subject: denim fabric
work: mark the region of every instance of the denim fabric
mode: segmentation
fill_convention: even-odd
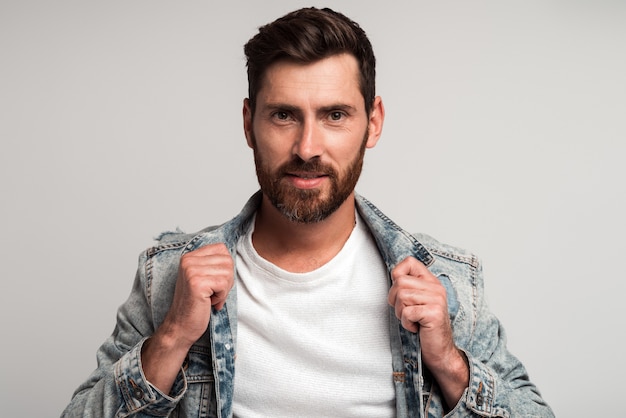
[[[142,372],[140,353],[142,344],[162,323],[172,301],[180,256],[209,243],[224,242],[234,256],[236,242],[243,236],[260,201],[261,194],[257,193],[248,202],[240,214],[221,226],[208,228],[196,234],[168,233],[162,235],[157,245],[141,253],[133,289],[128,299],[118,310],[117,324],[113,334],[97,351],[98,367],[77,390],[61,417],[232,417],[233,378],[235,371],[236,336],[236,285],[231,292],[222,311],[213,311],[208,329],[191,349],[170,394],[163,394],[148,382]],[[422,363],[418,335],[405,330],[389,308],[393,375],[396,391],[397,417],[553,417],[553,413],[529,379],[523,364],[507,350],[505,333],[498,320],[487,308],[483,295],[483,279],[479,262],[471,253],[442,244],[424,234],[409,234],[400,228],[363,197],[356,195],[357,209],[370,229],[389,271],[407,256],[412,256],[423,262],[440,280],[447,290],[448,304],[456,344],[466,353],[470,366],[470,385],[457,405],[445,415],[441,392]]]

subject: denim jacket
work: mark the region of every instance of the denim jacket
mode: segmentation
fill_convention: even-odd
[[[115,330],[97,351],[98,368],[76,391],[61,417],[231,417],[236,346],[236,284],[231,291],[224,308],[219,311],[213,310],[206,333],[190,349],[170,394],[162,393],[148,382],[143,374],[140,355],[142,344],[161,324],[172,302],[180,256],[210,243],[224,242],[234,256],[237,240],[244,235],[261,199],[260,191],[252,197],[239,215],[219,227],[210,227],[196,234],[168,233],[161,236],[157,245],[142,252],[132,291],[127,301],[119,308]],[[440,243],[425,235],[406,233],[365,198],[356,195],[357,209],[374,237],[388,270],[410,255],[424,263],[446,288],[449,312],[456,344],[468,357],[470,372],[469,386],[456,406],[445,417],[552,417],[553,413],[529,379],[524,365],[506,349],[504,331],[498,320],[488,309],[484,300],[481,268],[475,255]],[[389,313],[393,376],[396,393],[397,417],[443,417],[445,413],[442,395],[436,383],[422,364],[418,335],[403,329],[390,307]]]

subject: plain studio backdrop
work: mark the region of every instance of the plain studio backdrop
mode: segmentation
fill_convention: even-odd
[[[130,292],[138,255],[161,231],[179,228],[190,232],[231,219],[257,188],[252,156],[242,135],[241,108],[247,89],[242,47],[259,26],[300,6],[331,6],[358,21],[371,38],[378,60],[378,92],[386,103],[387,119],[379,146],[367,152],[364,173],[356,189],[407,230],[425,232],[443,241],[472,250],[483,260],[489,304],[507,328],[510,350],[524,361],[533,380],[559,417],[602,417],[623,415],[625,358],[623,321],[626,151],[626,1],[358,1],[169,2],[158,0],[89,2],[79,1],[0,1],[0,250],[1,282],[0,415],[13,418],[58,417],[74,391],[96,366],[95,351],[113,329],[116,310]]]

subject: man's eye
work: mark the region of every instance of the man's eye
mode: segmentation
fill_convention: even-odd
[[[342,119],[344,115],[344,113],[339,111],[335,111],[330,113],[329,118],[333,121],[338,121]]]
[[[281,111],[279,111],[274,113],[274,117],[279,120],[285,120],[289,119],[289,115],[287,112]]]

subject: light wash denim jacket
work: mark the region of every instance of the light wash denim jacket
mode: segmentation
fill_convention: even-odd
[[[253,214],[259,205],[261,194],[257,193],[252,197],[239,215],[221,226],[208,228],[196,234],[168,233],[160,237],[158,244],[140,255],[139,266],[132,291],[128,299],[119,309],[115,331],[97,351],[98,368],[76,391],[62,417],[231,417],[236,346],[236,286],[231,290],[225,307],[219,311],[213,310],[207,331],[191,349],[170,394],[163,394],[149,383],[143,374],[140,355],[142,344],[161,324],[171,304],[181,255],[211,243],[224,242],[234,256],[237,240],[245,234]],[[447,417],[553,417],[552,412],[529,379],[524,366],[506,349],[504,332],[498,320],[487,308],[483,295],[483,279],[478,261],[473,254],[439,243],[426,235],[411,235],[400,228],[363,197],[356,195],[357,209],[371,231],[389,271],[406,257],[412,256],[423,262],[441,281],[447,290],[448,306],[456,344],[466,353],[470,367],[470,382],[468,388],[454,409],[448,412]],[[440,390],[422,365],[418,336],[404,329],[389,308],[393,376],[396,392],[397,417],[441,417],[445,414]]]

